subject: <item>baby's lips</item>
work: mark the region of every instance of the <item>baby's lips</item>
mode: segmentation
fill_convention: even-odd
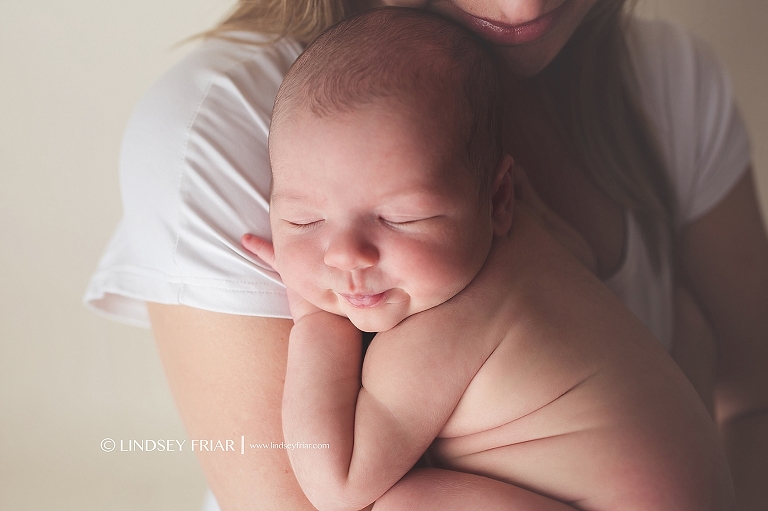
[[[385,293],[371,294],[344,294],[340,293],[339,296],[341,297],[354,307],[359,308],[363,308],[374,307],[383,301]]]

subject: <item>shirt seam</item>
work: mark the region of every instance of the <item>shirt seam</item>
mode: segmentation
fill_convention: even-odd
[[[194,111],[187,126],[184,144],[182,151],[177,186],[177,198],[178,196],[176,219],[176,238],[174,243],[173,256],[173,260],[178,272],[180,288],[177,292],[177,301],[181,301],[182,289],[186,285],[185,276],[179,263],[177,258],[182,229],[181,223],[182,219],[181,206],[183,201],[182,192],[182,184],[185,176],[185,172],[188,155],[188,148],[191,135],[192,129],[201,110],[202,106],[208,97],[214,82],[212,78],[207,84],[204,92]]]
[[[114,274],[123,274],[143,278],[156,280],[157,277],[139,271],[135,271],[128,269],[122,269],[115,268],[102,270],[96,273],[94,276]],[[255,285],[267,285],[264,281],[254,280],[231,279],[212,277],[192,277],[196,280],[202,280],[232,283],[237,283]],[[166,273],[160,270],[148,269],[146,270],[156,273],[166,280],[160,282],[166,282],[176,284],[187,284],[194,285],[194,283],[184,281],[179,276]],[[281,285],[275,282],[273,283],[278,287]]]
[[[188,148],[192,131],[203,105],[209,96],[218,75],[227,76],[231,73],[233,69],[243,66],[250,58],[238,58],[235,62],[223,69],[210,79],[206,85],[204,92],[194,111],[187,126],[184,143],[181,155],[179,174],[177,185],[177,195],[178,199],[176,217],[176,234],[173,251],[173,262],[178,272],[179,284],[179,289],[177,292],[177,301],[180,301],[183,292],[183,288],[188,285],[185,274],[178,260],[178,248],[182,232],[182,228],[181,224],[183,216],[181,212],[182,200],[182,186],[186,173],[188,157]],[[277,51],[276,44],[269,47]],[[229,280],[223,279],[223,281],[234,282]],[[206,277],[193,277],[205,279]],[[263,50],[260,55],[264,56]]]

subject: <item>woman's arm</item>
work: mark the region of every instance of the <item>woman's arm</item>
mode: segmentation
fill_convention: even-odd
[[[314,510],[297,483],[284,449],[249,449],[248,443],[282,443],[281,403],[286,366],[288,337],[293,322],[286,320],[240,316],[210,312],[182,306],[149,303],[148,307],[158,348],[173,395],[190,439],[235,439],[235,452],[197,452],[205,476],[223,511],[234,510]],[[246,438],[246,454],[240,454],[240,435]]]
[[[686,286],[697,299],[713,328],[718,342],[717,350],[718,356],[714,388],[716,417],[726,446],[740,509],[746,511],[768,509],[768,398],[768,242],[756,198],[751,172],[748,172],[719,205],[682,230],[679,247],[680,274]]]

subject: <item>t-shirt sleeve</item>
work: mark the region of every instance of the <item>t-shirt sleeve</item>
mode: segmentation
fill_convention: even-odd
[[[735,103],[730,77],[717,61],[713,52],[707,45],[676,26],[660,21],[637,21],[630,37],[630,46],[636,61],[637,75],[645,110],[657,134],[659,143],[669,169],[671,181],[676,193],[678,224],[682,226],[700,217],[721,201],[744,174],[751,161],[749,141],[744,123]]]
[[[184,305],[216,312],[282,318],[290,318],[284,289],[279,278],[268,266],[241,248],[239,238],[246,232],[269,238],[268,198],[271,176],[266,146],[272,105],[280,81],[302,48],[288,40],[269,46],[212,40],[203,44],[156,83],[137,106],[126,128],[120,159],[120,183],[124,210],[122,219],[89,284],[84,299],[86,306],[111,318],[142,326],[149,326],[145,302]]]

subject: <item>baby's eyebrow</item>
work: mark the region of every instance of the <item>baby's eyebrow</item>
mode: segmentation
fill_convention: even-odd
[[[418,188],[411,190],[404,191],[400,190],[389,194],[383,194],[377,198],[380,207],[396,206],[396,207],[417,205],[422,208],[436,208],[443,204],[445,200],[450,199],[449,195],[437,192],[435,190],[427,188]],[[300,205],[323,207],[323,203],[327,203],[327,198],[323,198],[312,192],[305,193],[299,190],[277,191],[273,189],[270,199],[270,203],[275,204],[302,204]]]
[[[409,203],[416,203],[424,205],[435,205],[441,203],[447,196],[433,189],[417,189],[409,191],[400,192],[385,196],[381,199],[384,201],[396,204]]]
[[[273,190],[270,198],[271,202],[305,202],[317,197],[312,194],[304,194],[289,192],[291,193],[284,193],[276,192]]]

